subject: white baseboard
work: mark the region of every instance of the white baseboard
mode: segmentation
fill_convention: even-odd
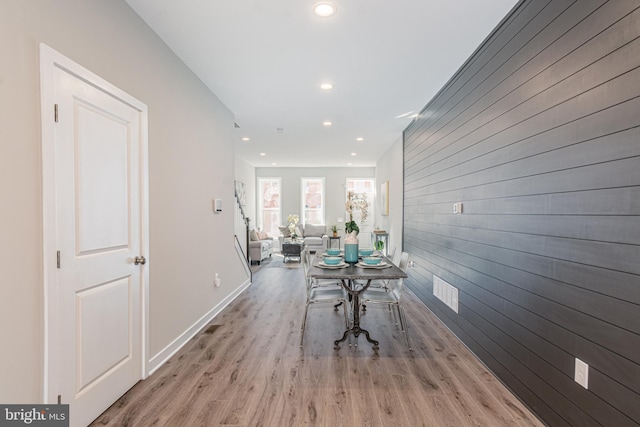
[[[161,351],[148,360],[146,373],[150,376],[178,351],[203,328],[215,318],[221,311],[241,294],[245,290],[251,285],[251,280],[247,279],[244,283],[217,305],[214,307]]]

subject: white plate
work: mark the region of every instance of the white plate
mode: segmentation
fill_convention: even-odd
[[[347,265],[348,264],[343,261],[335,265],[331,265],[327,264],[322,261],[319,261],[318,264],[321,268],[333,268],[337,269],[346,267]]]
[[[356,264],[358,267],[365,268],[386,268],[390,266],[390,264],[388,264],[384,261],[382,261],[378,264],[372,265],[374,264],[365,264],[364,262],[360,262],[360,261]]]

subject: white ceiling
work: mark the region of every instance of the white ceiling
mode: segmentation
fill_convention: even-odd
[[[318,18],[311,12],[312,0],[125,0],[234,114],[239,128],[234,131],[236,155],[250,164],[261,167],[318,166],[374,166],[379,157],[400,137],[411,118],[395,118],[409,112],[418,113],[466,60],[515,4],[518,0],[335,0],[338,14],[329,18]],[[323,91],[318,87],[327,80],[336,86],[330,91]],[[332,127],[322,126],[325,119],[334,122]]]

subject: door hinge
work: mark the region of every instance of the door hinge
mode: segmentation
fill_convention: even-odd
[[[58,120],[58,104],[54,104],[54,120],[57,124]]]
[[[58,249],[56,256],[57,262],[57,268],[60,269],[61,267],[61,253]]]
[[[57,400],[59,402],[56,402],[60,405],[62,402],[62,400],[61,395],[58,395]]]

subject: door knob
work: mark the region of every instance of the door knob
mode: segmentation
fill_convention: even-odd
[[[134,265],[138,265],[140,264],[144,265],[146,262],[146,260],[144,256],[136,256],[134,259]]]

